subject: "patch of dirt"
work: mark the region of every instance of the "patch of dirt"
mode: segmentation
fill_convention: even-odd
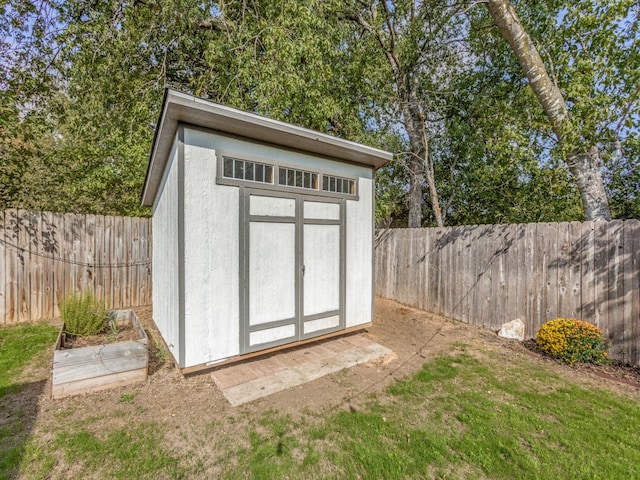
[[[97,346],[101,345],[127,341],[138,340],[138,336],[135,328],[131,324],[126,324],[117,327],[117,329],[113,331],[107,330],[97,335],[87,336],[77,336],[66,334],[64,334],[63,340],[61,348],[65,349],[78,348],[90,346]]]
[[[194,478],[217,478],[223,475],[218,458],[234,458],[234,451],[251,446],[246,431],[260,429],[260,418],[270,412],[291,417],[292,423],[311,421],[321,415],[338,410],[359,410],[371,398],[397,379],[413,374],[426,362],[442,354],[453,354],[463,350],[478,356],[497,353],[506,362],[519,358],[534,362],[543,362],[563,377],[585,385],[611,389],[640,401],[640,387],[624,382],[628,371],[609,366],[605,370],[614,378],[605,378],[595,374],[596,369],[569,366],[536,356],[521,343],[500,338],[495,332],[443,318],[378,297],[375,304],[375,321],[363,334],[394,352],[387,358],[331,374],[308,383],[237,407],[230,406],[207,372],[184,378],[177,370],[169,353],[153,323],[151,308],[134,309],[149,337],[149,376],[146,382],[96,393],[56,400],[50,399],[50,377],[34,379],[33,399],[22,397],[20,401],[38,408],[27,409],[32,416],[31,436],[44,445],[55,439],[61,429],[67,431],[75,425],[101,436],[116,429],[134,429],[139,425],[153,424],[161,433],[168,451],[188,462],[193,460]],[[48,474],[48,478],[65,478],[71,464],[60,455]]]

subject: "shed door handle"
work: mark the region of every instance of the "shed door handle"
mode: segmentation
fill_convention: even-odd
[[[305,272],[305,265],[302,265],[302,273],[304,276]]]

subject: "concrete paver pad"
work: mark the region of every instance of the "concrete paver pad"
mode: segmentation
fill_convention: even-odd
[[[393,352],[361,335],[353,335],[305,347],[288,352],[284,351],[263,359],[259,359],[217,370],[210,375],[231,405],[237,406],[292,387],[300,385],[337,371],[374,360]]]

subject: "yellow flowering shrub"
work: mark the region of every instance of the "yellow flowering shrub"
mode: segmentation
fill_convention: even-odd
[[[607,360],[607,345],[602,330],[590,323],[572,318],[557,318],[544,323],[536,334],[536,343],[545,354],[571,364],[578,362],[585,363],[601,363]]]

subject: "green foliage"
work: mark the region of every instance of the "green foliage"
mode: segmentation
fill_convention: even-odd
[[[108,310],[104,302],[99,301],[92,292],[87,291],[80,294],[72,294],[63,301],[60,307],[60,314],[65,326],[65,332],[70,335],[79,336],[88,336],[95,335],[105,330],[108,322]]]
[[[460,224],[574,220],[581,218],[580,200],[544,114],[534,98],[508,45],[497,33],[481,4],[471,8],[459,2],[372,1],[366,2],[274,0],[101,2],[9,0],[3,4],[3,21],[0,27],[0,207],[122,215],[150,215],[138,202],[163,91],[166,85],[226,104],[397,152],[395,163],[378,174],[376,217],[381,225],[406,225],[410,147],[401,112],[402,102],[388,59],[377,41],[353,21],[360,13],[389,40],[393,33],[398,58],[408,79],[415,83],[416,100],[421,108],[445,224]],[[640,217],[638,154],[640,61],[638,9],[634,0],[525,2],[514,0],[515,7],[566,98],[572,119],[571,140],[578,145],[595,141],[600,151],[612,212],[617,219]],[[434,223],[430,198],[423,195],[424,225]]]
[[[557,318],[543,324],[537,333],[536,340],[538,345],[545,354],[570,364],[577,363],[603,363],[607,357],[607,345],[601,330],[593,324],[575,319]]]

